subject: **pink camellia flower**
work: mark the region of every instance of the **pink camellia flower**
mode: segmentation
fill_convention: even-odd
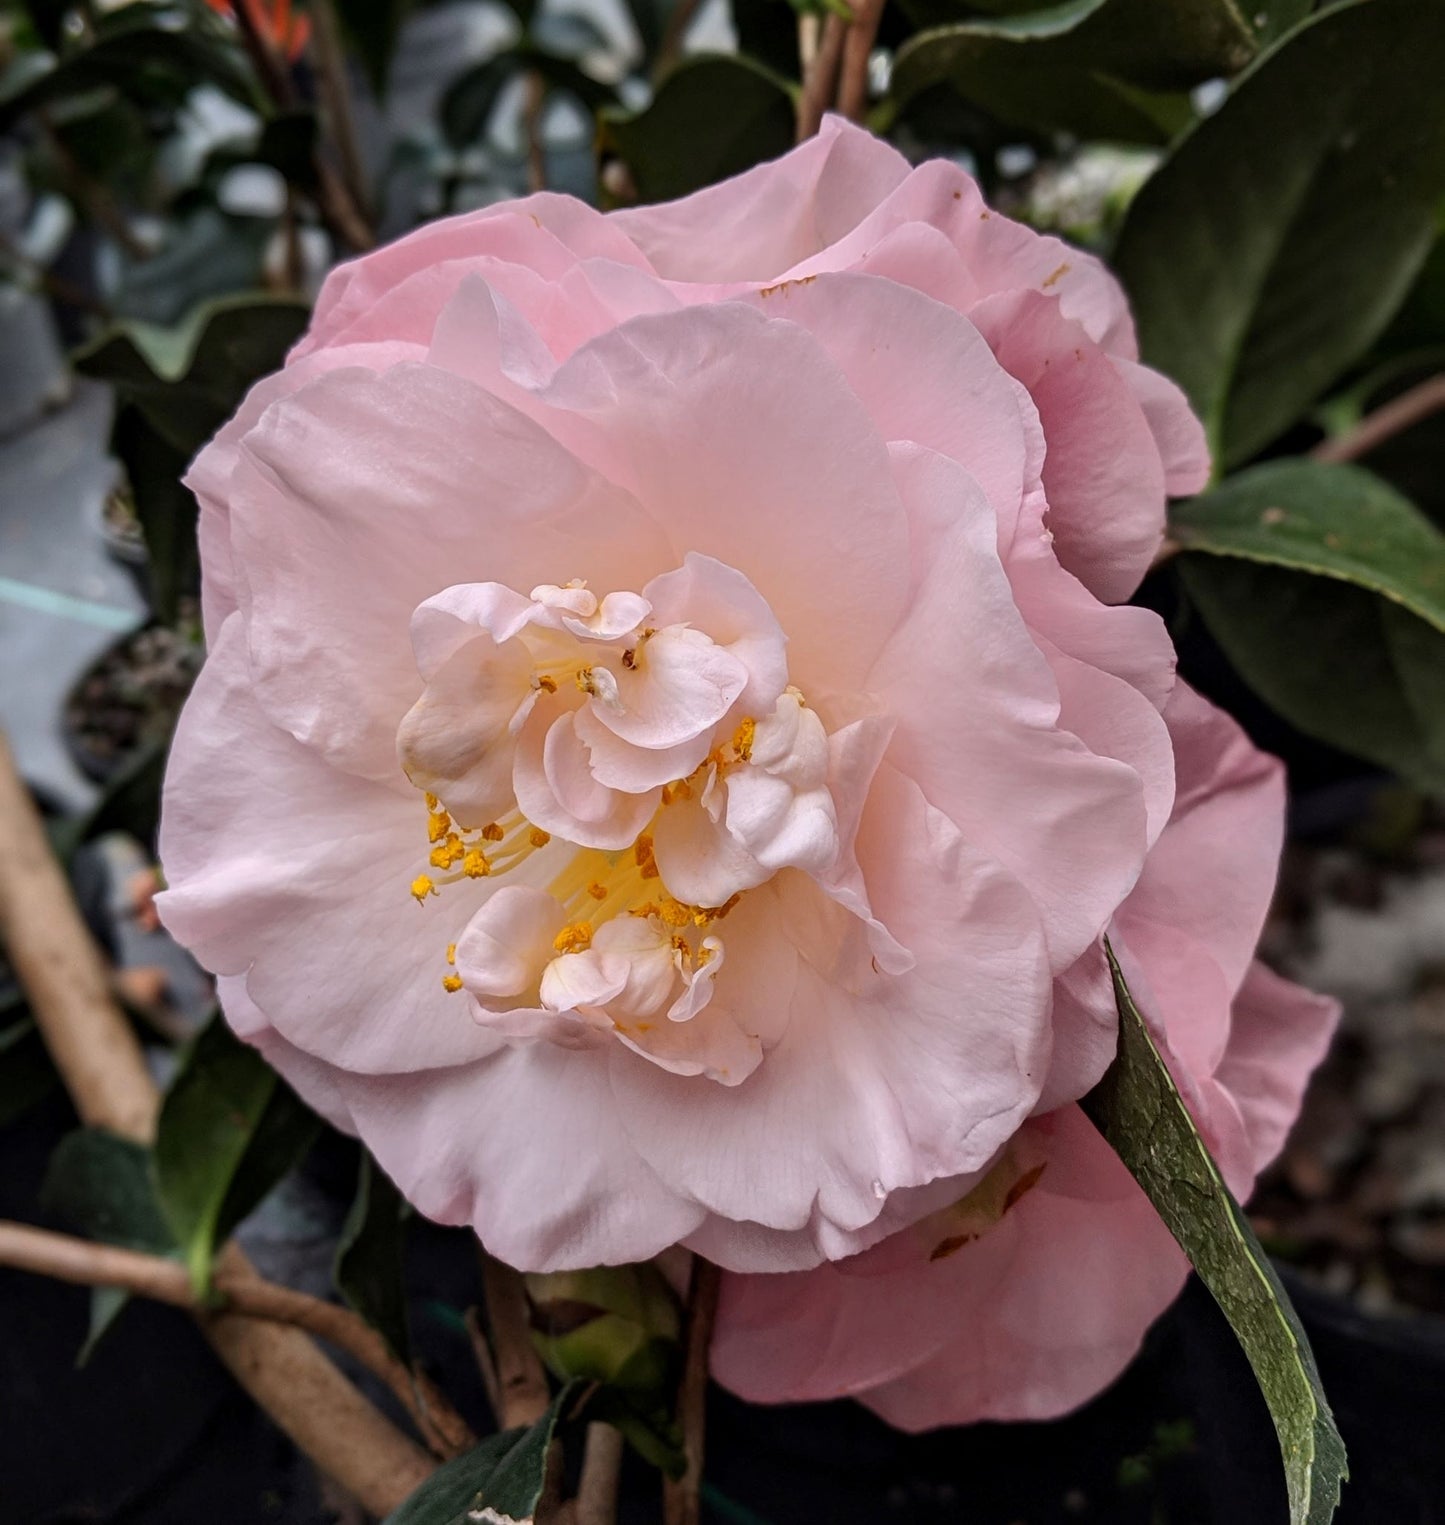
[[[1124,297],[1099,262],[990,213],[958,167],[908,164],[866,133],[836,122],[784,159],[677,204],[608,215],[550,194],[435,223],[332,274],[305,340],[195,462],[210,657],[177,733],[164,806],[165,921],[217,976],[226,1016],[330,1119],[359,1135],[422,1213],[474,1227],[495,1255],[531,1271],[640,1260],[679,1243],[730,1269],[715,1358],[723,1381],[762,1399],[857,1392],[904,1425],[1062,1409],[1108,1380],[1179,1283],[1182,1263],[1141,1195],[1073,1105],[1108,1067],[1118,1030],[1102,945],[1109,932],[1211,1141],[1240,1190],[1278,1143],[1331,1028],[1331,1009],[1249,965],[1279,848],[1280,780],[1225,719],[1174,683],[1172,646],[1155,615],[1124,606],[1161,540],[1165,494],[1197,490],[1208,472],[1201,432],[1174,386],[1139,365]]]

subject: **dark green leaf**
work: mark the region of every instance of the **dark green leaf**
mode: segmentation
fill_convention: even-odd
[[[903,109],[940,84],[1010,127],[1033,132],[1068,132],[1085,138],[1162,145],[1190,121],[1192,113],[1186,96],[1151,93],[1080,61],[1065,21],[1068,14],[1085,15],[1097,7],[1098,0],[1076,0],[1075,4],[999,22],[970,23],[939,28],[919,34],[899,52],[891,82],[891,100]],[[1031,20],[1037,29],[1024,27]]]
[[[130,1294],[125,1289],[110,1287],[96,1287],[91,1290],[89,1324],[85,1340],[76,1358],[76,1367],[85,1367],[94,1354],[99,1345],[131,1300]]]
[[[12,1123],[55,1091],[57,1079],[53,1064],[33,1020],[23,1015],[24,1003],[16,994],[12,1002],[7,1002],[0,1031],[0,1128]]]
[[[122,7],[96,23],[94,40],[56,57],[28,55],[22,72],[12,66],[0,80],[0,127],[26,113],[98,87],[114,86],[126,99],[139,103],[179,105],[197,84],[209,82],[245,105],[255,105],[254,86],[234,44],[218,25],[197,25],[193,13],[178,5],[137,3]]]
[[[362,1152],[356,1194],[342,1231],[334,1266],[334,1282],[343,1299],[383,1335],[393,1355],[410,1369],[410,1346],[403,1276],[404,1204],[394,1185],[367,1153]]]
[[[1170,519],[1170,535],[1183,549],[1248,559],[1352,583],[1393,600],[1445,633],[1445,536],[1407,501],[1371,473],[1355,465],[1334,465],[1297,458],[1266,463],[1234,476],[1209,493],[1177,506]]]
[[[155,612],[163,622],[176,622],[181,598],[198,596],[200,583],[196,499],[180,480],[191,458],[158,432],[147,414],[134,404],[122,403],[117,408],[111,436],[111,451],[124,465],[149,559],[150,589]]]
[[[787,83],[759,65],[741,57],[699,54],[685,59],[661,82],[654,100],[638,114],[611,110],[602,115],[602,141],[628,163],[641,202],[652,202],[678,197],[736,174],[789,149],[795,132],[793,96]]]
[[[183,1251],[197,1292],[207,1288],[213,1251],[304,1154],[316,1137],[320,1124],[254,1049],[240,1042],[217,1015],[190,1045],[162,1105],[154,1154],[156,1181],[164,1210]]]
[[[264,283],[263,258],[276,226],[271,218],[227,215],[212,204],[204,204],[168,226],[164,245],[150,257],[126,263],[110,305],[133,322],[161,326],[188,326],[200,304],[258,289]]]
[[[1185,550],[1177,565],[1184,587],[1233,665],[1267,702],[1300,730],[1395,771],[1426,790],[1445,791],[1445,535],[1380,479],[1358,467],[1286,460],[1253,468],[1174,512],[1170,532]]]
[[[489,1438],[469,1452],[443,1465],[386,1520],[383,1525],[469,1525],[484,1518],[502,1524],[527,1525],[532,1519],[545,1482],[549,1449],[560,1413],[569,1400],[570,1389],[563,1388],[543,1418],[529,1428],[508,1430]]]
[[[317,186],[315,155],[319,126],[316,114],[307,108],[279,113],[264,123],[251,159],[276,169],[292,186],[312,194]]]
[[[1140,1184],[1227,1317],[1250,1362],[1276,1426],[1285,1467],[1291,1525],[1329,1525],[1347,1472],[1344,1448],[1325,1397],[1307,1337],[1274,1270],[1221,1177],[1128,990],[1113,951],[1108,950],[1120,1021],[1120,1049],[1109,1071],[1082,1106]]]
[[[798,16],[785,0],[731,0],[731,12],[738,39],[739,52],[785,78],[800,78],[801,70],[798,36]]]
[[[309,310],[300,301],[244,295],[221,299],[195,310],[185,322],[170,328],[135,321],[112,328],[74,357],[77,370],[112,384],[122,400],[138,408],[158,435],[188,461],[234,411],[253,382],[279,368],[287,351],[305,328]]]
[[[155,843],[159,817],[160,795],[170,738],[168,729],[166,734],[147,737],[106,782],[96,803],[86,815],[69,819],[63,824],[73,828],[62,840],[61,855],[67,857],[80,845],[112,830],[124,830],[149,850]]]
[[[1227,466],[1247,459],[1287,428],[1379,336],[1409,289],[1434,239],[1436,202],[1445,190],[1445,113],[1439,109],[1439,80],[1445,73],[1445,7],[1437,0],[1362,0],[1328,9],[1263,55],[1220,109],[1191,131],[1133,201],[1114,259],[1133,301],[1146,359],[1180,381],[1205,423],[1218,461]]]
[[[52,1154],[41,1191],[43,1208],[88,1238],[147,1253],[168,1255],[176,1252],[176,1242],[157,1198],[151,1168],[150,1151],[141,1145],[100,1129],[81,1129],[66,1136]]]

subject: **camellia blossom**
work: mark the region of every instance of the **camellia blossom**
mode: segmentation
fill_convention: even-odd
[[[786,158],[678,203],[606,215],[548,193],[434,223],[333,273],[286,369],[260,384],[195,464],[209,658],[178,729],[164,800],[162,917],[217,977],[227,1019],[336,1125],[358,1134],[423,1214],[474,1227],[493,1254],[528,1271],[638,1261],[679,1243],[728,1269],[714,1358],[719,1377],[758,1399],[857,1393],[902,1425],[1062,1410],[1108,1381],[1182,1280],[1182,1261],[1139,1191],[1074,1105],[1110,1063],[1118,1024],[1102,946],[1109,935],[1210,1142],[1239,1191],[1279,1145],[1334,1011],[1251,964],[1279,851],[1279,770],[1175,677],[1171,642],[1154,614],[1124,605],[1161,542],[1165,496],[1199,489],[1209,469],[1201,431],[1174,385],[1140,365],[1124,296],[1097,260],[995,215],[956,165],[908,163],[864,132],[833,120]]]

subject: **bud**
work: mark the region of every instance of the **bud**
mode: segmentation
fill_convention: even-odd
[[[668,1389],[679,1344],[682,1320],[678,1302],[662,1274],[650,1263],[525,1276],[534,1345],[548,1370],[561,1379],[579,1378],[598,1381],[638,1399],[660,1396]]]

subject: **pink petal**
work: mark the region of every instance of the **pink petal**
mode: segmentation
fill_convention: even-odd
[[[412,1071],[476,1058],[496,1046],[441,987],[446,945],[456,940],[478,903],[460,889],[416,905],[408,888],[426,858],[425,809],[414,790],[383,788],[333,768],[271,723],[253,698],[239,614],[225,622],[181,719],[169,759],[160,847],[169,887],[156,901],[167,928],[213,973],[245,976],[251,996],[278,1032],[297,1047],[340,1068],[362,1071]],[[340,935],[348,951],[344,959],[326,957]]]

